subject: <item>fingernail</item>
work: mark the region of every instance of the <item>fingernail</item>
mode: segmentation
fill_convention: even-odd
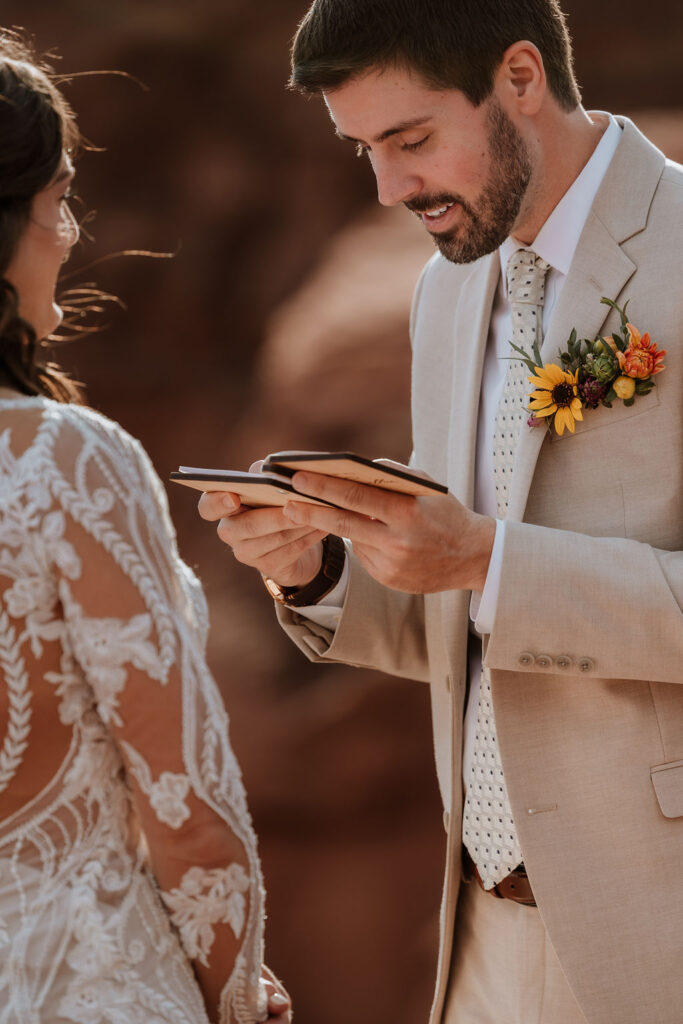
[[[295,506],[288,504],[284,506],[283,513],[286,518],[293,522],[297,522],[297,517],[298,511]]]
[[[274,993],[270,998],[270,1004],[281,1007],[288,1006],[290,1001],[284,996],[278,993]]]
[[[223,503],[225,508],[230,511],[234,511],[238,507],[234,499],[230,495],[226,495],[223,499]]]

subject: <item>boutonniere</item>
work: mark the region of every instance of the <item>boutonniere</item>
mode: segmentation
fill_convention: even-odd
[[[529,397],[530,426],[553,425],[557,434],[561,436],[566,428],[574,434],[576,421],[583,420],[583,409],[596,409],[600,404],[610,409],[614,401],[621,400],[627,406],[633,405],[637,396],[647,395],[655,385],[654,377],[665,369],[662,363],[667,350],[660,351],[647,333],[642,334],[628,319],[626,314],[627,302],[622,310],[613,300],[603,297],[601,301],[620,314],[621,331],[608,337],[599,336],[593,341],[578,339],[577,330],[573,329],[567,343],[567,350],[559,353],[559,363],[542,364],[539,347],[535,342],[532,355],[514,343],[510,344],[531,371],[528,381],[535,386]]]

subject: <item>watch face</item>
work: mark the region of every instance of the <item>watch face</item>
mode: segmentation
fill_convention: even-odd
[[[317,576],[304,587],[283,587],[270,578],[262,577],[267,590],[274,599],[281,604],[293,608],[301,607],[315,604],[335,586],[341,576],[345,561],[345,548],[343,542],[339,538],[331,536],[324,541],[322,565]]]
[[[285,595],[282,588],[273,580],[269,578],[263,577],[263,581],[266,588],[273,598],[280,603],[285,604]]]

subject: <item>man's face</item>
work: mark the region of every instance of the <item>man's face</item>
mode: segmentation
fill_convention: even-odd
[[[359,153],[367,152],[377,180],[379,201],[388,207],[402,203],[419,216],[445,258],[456,263],[468,263],[494,250],[511,234],[519,218],[532,174],[531,154],[520,133],[494,95],[476,108],[457,90],[435,91],[407,70],[391,69],[369,72],[324,95],[339,136],[357,143]]]

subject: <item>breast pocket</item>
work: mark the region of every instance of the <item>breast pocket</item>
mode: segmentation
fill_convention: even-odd
[[[615,400],[610,409],[601,405],[596,409],[583,409],[583,419],[575,424],[575,434],[565,431],[562,436],[558,436],[553,432],[551,436],[553,444],[562,444],[573,439],[575,440],[597,429],[619,427],[620,432],[631,421],[638,419],[646,415],[651,417],[655,413],[659,404],[659,395],[656,386],[647,396],[638,396],[632,406],[626,406],[622,400]]]

